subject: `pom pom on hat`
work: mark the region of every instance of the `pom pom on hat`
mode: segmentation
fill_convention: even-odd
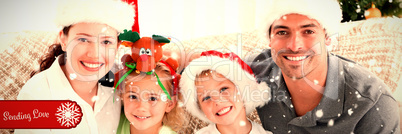
[[[269,28],[273,23],[274,21],[279,19],[283,16],[289,14],[300,14],[316,20],[326,29],[326,33],[330,36],[338,33],[341,20],[342,20],[342,12],[339,3],[335,0],[270,0],[267,8],[268,12],[262,14],[267,18],[260,24],[262,28],[261,27],[262,32],[268,36]]]
[[[60,27],[64,27],[83,22],[91,23],[95,23],[106,24],[111,27],[115,29],[119,32],[123,32],[124,29],[130,29],[134,23],[134,19],[135,15],[134,6],[119,0],[67,0],[63,1],[59,1],[58,8],[55,21],[56,25]]]
[[[271,98],[271,93],[270,89],[265,82],[258,83],[255,78],[253,73],[250,67],[244,62],[234,53],[223,53],[216,51],[207,51],[202,53],[200,58],[194,60],[187,66],[183,72],[180,82],[180,91],[183,96],[184,100],[184,105],[189,112],[193,115],[202,120],[211,123],[213,123],[209,120],[208,120],[198,104],[196,87],[195,82],[196,77],[204,71],[207,70],[212,70],[222,75],[229,80],[234,83],[241,95],[245,109],[247,114],[251,113],[256,107],[262,106],[268,102]]]

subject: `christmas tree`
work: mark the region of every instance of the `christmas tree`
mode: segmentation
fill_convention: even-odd
[[[382,16],[395,16],[400,17],[402,14],[401,6],[402,6],[401,0],[338,0],[342,9],[343,18],[342,22],[354,21],[359,20],[364,20],[365,18],[364,14],[366,10],[372,7],[372,4],[381,11]]]

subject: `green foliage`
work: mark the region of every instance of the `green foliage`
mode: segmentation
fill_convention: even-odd
[[[342,9],[343,18],[342,22],[354,21],[359,20],[364,20],[365,18],[364,13],[367,9],[371,8],[371,4],[374,3],[377,9],[378,8],[381,12],[383,17],[386,16],[398,16],[402,15],[402,11],[400,7],[398,6],[401,4],[401,0],[338,0]]]

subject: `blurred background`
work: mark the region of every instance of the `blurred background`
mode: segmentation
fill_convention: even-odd
[[[183,40],[211,35],[217,35],[229,33],[234,33],[251,30],[256,28],[256,23],[260,21],[259,13],[263,13],[265,0],[206,0],[202,1],[168,0],[138,0],[138,18],[141,36],[149,36],[153,34],[158,34],[172,36],[179,40]],[[53,23],[54,18],[57,5],[57,0],[2,0],[0,6],[0,33],[11,32],[18,32],[26,30],[55,31],[59,30]]]
[[[185,40],[212,35],[217,35],[250,31],[259,27],[259,23],[263,17],[263,14],[268,1],[266,0],[202,0],[204,1],[188,0],[128,0],[138,2],[138,18],[141,36],[149,36],[153,34],[159,34],[173,37],[179,40]],[[60,30],[53,24],[57,7],[58,0],[0,0],[0,33],[13,32],[18,32],[26,30],[51,31],[56,31]],[[343,18],[342,22],[356,21],[366,19],[365,16],[375,17],[379,15],[383,17],[386,16],[394,16],[401,17],[402,13],[401,9],[402,5],[401,0],[339,0],[341,6],[343,10]],[[376,9],[371,9],[373,4]]]

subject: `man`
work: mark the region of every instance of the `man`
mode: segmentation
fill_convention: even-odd
[[[266,22],[266,28],[270,49],[262,52],[251,62],[251,67],[259,81],[267,83],[271,89],[272,97],[269,103],[257,110],[264,129],[277,133],[391,133],[400,133],[399,121],[398,104],[391,95],[387,86],[378,78],[364,68],[350,60],[328,53],[326,47],[331,44],[330,36],[336,34],[341,20],[341,12],[339,4],[334,0],[277,0],[270,3],[268,18]]]

